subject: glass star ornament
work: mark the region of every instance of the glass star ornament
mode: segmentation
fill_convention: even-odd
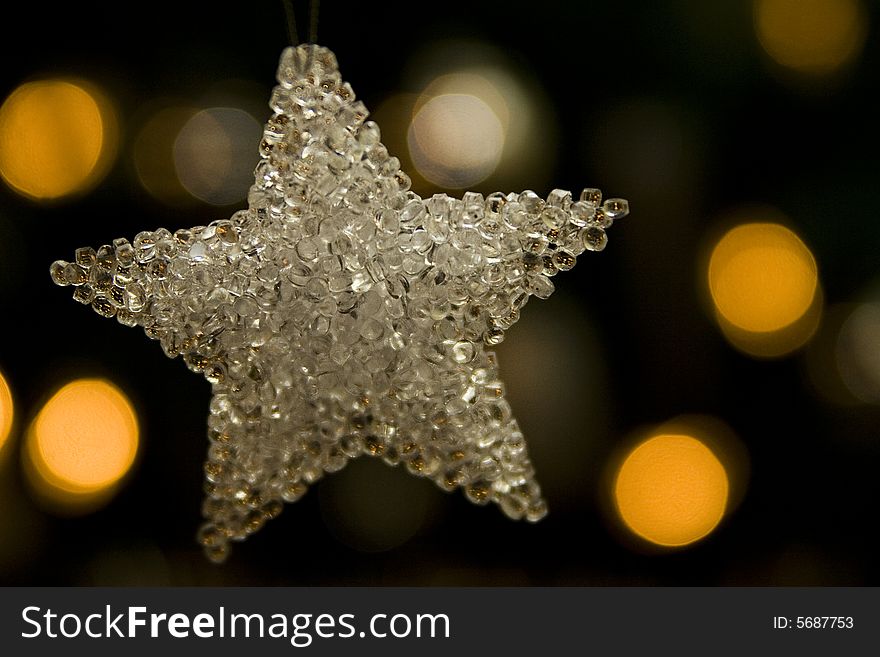
[[[332,51],[312,44],[284,50],[270,104],[274,114],[266,124],[247,208],[208,225],[171,231],[162,228],[99,247],[77,249],[73,262],[57,261],[50,268],[55,284],[74,287],[74,299],[125,325],[141,327],[171,357],[181,356],[188,367],[211,382],[204,518],[197,538],[213,561],[223,561],[232,541],[243,540],[281,512],[284,502],[296,502],[313,483],[364,453],[432,480],[446,492],[461,488],[475,504],[496,503],[509,518],[537,521],[547,512],[520,429],[506,400],[493,347],[500,343],[530,297],[547,298],[553,291],[552,275],[571,268],[580,253],[604,249],[607,227],[628,212],[626,200],[602,198],[598,190],[586,188],[576,200],[567,191],[553,190],[545,200],[532,192],[483,195],[469,192],[459,199],[440,194],[424,200],[410,190],[410,179],[382,144],[378,127],[340,74]]]

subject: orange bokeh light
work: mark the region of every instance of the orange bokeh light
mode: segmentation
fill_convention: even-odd
[[[660,434],[643,441],[627,455],[616,474],[613,487],[614,504],[620,518],[630,531],[653,544],[669,547],[684,546],[699,540],[711,533],[721,520],[727,508],[729,489],[728,477],[724,466],[712,450],[701,441],[688,435]]]
[[[74,503],[112,490],[133,465],[137,453],[139,436],[136,417],[129,401],[121,391],[109,382],[97,379],[79,379],[64,386],[44,405],[34,420],[28,433],[26,455],[35,477],[31,478],[41,493],[57,501]]]
[[[736,225],[712,244],[703,274],[719,328],[733,346],[752,356],[768,358],[784,356],[801,347],[812,338],[820,322],[824,304],[816,261],[812,253],[797,234],[779,222],[741,221],[746,218],[767,217],[781,217],[778,212],[770,208],[752,208],[735,213]]]
[[[722,237],[713,250],[708,271],[710,290],[717,309],[729,322],[745,330],[756,332],[767,332],[782,329],[796,321],[805,313],[813,301],[818,281],[816,263],[810,251],[792,231],[779,224],[767,223],[751,223],[735,227]]]
[[[0,372],[0,449],[2,449],[9,436],[13,424],[14,414],[14,405],[13,400],[9,386],[4,376]]]
[[[115,114],[106,96],[86,82],[55,79],[25,83],[13,91],[0,108],[0,175],[13,190],[34,200],[50,200],[85,191],[95,185],[105,174],[116,152],[117,132]]]
[[[867,34],[868,18],[865,8],[860,0],[754,0],[754,20],[757,36],[766,53],[781,66],[799,73],[817,76],[827,75],[835,72],[853,61],[863,49]]]

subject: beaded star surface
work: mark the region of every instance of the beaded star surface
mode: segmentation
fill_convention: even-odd
[[[55,283],[74,286],[74,299],[127,326],[140,326],[171,357],[182,356],[187,366],[212,383],[204,518],[198,537],[210,559],[222,562],[232,541],[244,539],[282,511],[283,503],[297,501],[324,473],[338,471],[351,459],[366,453],[430,479],[448,492],[460,487],[474,504],[497,503],[509,518],[537,521],[547,513],[522,436],[505,396],[492,346],[499,344],[531,295],[546,299],[554,289],[550,276],[573,267],[577,255],[606,246],[606,228],[629,211],[623,199],[602,200],[599,190],[585,189],[576,202],[567,191],[553,190],[545,201],[534,193],[420,197],[410,191],[410,180],[380,141],[380,131],[339,73],[334,53],[320,46],[305,45],[283,51],[270,104],[274,113],[266,125],[247,209],[212,224],[171,232],[162,228],[95,248],[78,248],[73,262],[55,261],[50,270]]]

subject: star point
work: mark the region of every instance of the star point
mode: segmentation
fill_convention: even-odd
[[[146,231],[101,247],[77,249],[73,262],[56,261],[49,270],[55,283],[74,286],[74,299],[127,326],[141,326],[169,357],[178,357],[212,384],[203,526],[197,537],[211,560],[223,561],[231,541],[243,540],[281,512],[284,502],[296,501],[325,474],[337,471],[363,453],[429,478],[447,492],[460,488],[474,504],[496,503],[510,518],[537,521],[547,513],[522,434],[505,397],[493,346],[501,342],[531,295],[546,299],[553,291],[552,275],[571,268],[581,253],[605,248],[605,229],[629,211],[625,200],[602,200],[600,191],[586,188],[576,201],[567,191],[553,190],[545,200],[534,193],[420,197],[409,190],[411,180],[381,142],[379,129],[339,72],[334,54],[325,48],[309,45],[284,50],[270,104],[275,113],[266,125],[247,207],[230,218],[187,229]]]

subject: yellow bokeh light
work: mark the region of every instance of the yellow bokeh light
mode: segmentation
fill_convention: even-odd
[[[770,57],[785,68],[808,75],[826,75],[834,72],[855,59],[862,49],[867,31],[867,14],[861,0],[754,0],[754,20],[756,32],[761,45]]]
[[[107,381],[96,379],[79,379],[64,386],[43,406],[32,423],[27,437],[26,458],[32,474],[32,481],[43,495],[58,501],[74,503],[94,498],[113,490],[133,465],[138,449],[139,435],[136,417],[130,402],[120,390]]]
[[[613,488],[614,505],[621,519],[632,532],[651,543],[668,547],[684,546],[704,538],[718,525],[727,507],[729,488],[728,476],[724,466],[712,451],[701,441],[688,435],[662,434],[647,439],[629,453],[617,472]]]
[[[0,108],[0,175],[10,187],[23,195],[36,200],[50,200],[89,190],[104,176],[116,152],[117,130],[115,114],[106,97],[91,85],[82,82],[63,80],[43,80],[24,84],[13,91]]]
[[[713,249],[708,268],[709,289],[717,312],[729,323],[743,330],[757,333],[778,331],[796,322],[809,310],[814,301],[818,285],[817,267],[813,255],[796,234],[784,226],[773,223],[750,223],[738,226],[726,233]]]
[[[0,372],[0,449],[1,451],[11,431],[14,417],[14,405],[13,400],[9,386],[4,376]]]
[[[436,96],[429,99],[417,110],[410,127],[408,135],[409,152],[414,165],[420,174],[431,183],[442,187],[460,189],[479,183],[493,173],[501,160],[505,139],[502,121],[485,101],[475,95],[456,93]]]
[[[777,331],[757,332],[746,330],[729,322],[720,313],[716,312],[716,320],[724,336],[732,346],[749,355],[760,358],[778,358],[788,355],[802,347],[812,340],[823,320],[824,310],[824,296],[820,287],[818,287],[812,303],[801,317],[794,322]]]

